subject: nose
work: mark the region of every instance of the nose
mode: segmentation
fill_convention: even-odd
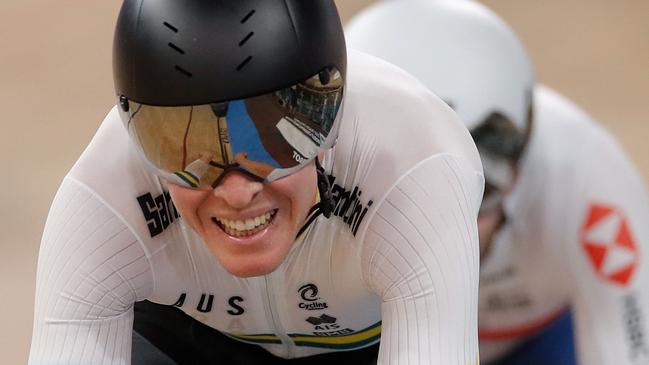
[[[232,208],[237,209],[242,209],[248,206],[259,192],[263,189],[263,184],[237,171],[232,171],[223,177],[218,186],[213,189],[214,196],[221,199]]]

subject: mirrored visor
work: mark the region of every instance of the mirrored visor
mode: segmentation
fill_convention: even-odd
[[[501,113],[495,112],[487,117],[484,121],[471,131],[472,136],[479,149],[485,150],[497,156],[514,161],[518,159],[524,148],[527,136],[525,131],[519,130],[512,121]]]
[[[191,188],[210,189],[217,185],[221,178],[230,170],[238,170],[261,181],[270,182],[295,172],[315,158],[320,150],[332,147],[337,133],[336,120],[342,103],[344,82],[339,72],[334,69],[326,69],[302,82],[274,92],[245,99],[203,105],[168,107],[145,105],[127,100],[126,112],[122,101],[122,117],[133,140],[150,166],[155,169],[157,174],[173,182]]]

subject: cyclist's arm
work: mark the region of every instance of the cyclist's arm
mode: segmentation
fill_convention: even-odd
[[[572,243],[569,248],[563,248],[561,252],[570,252],[568,265],[573,274],[575,290],[574,305],[576,324],[576,336],[579,364],[588,365],[624,365],[649,364],[649,251],[649,200],[643,181],[622,150],[607,133],[598,130],[583,151],[579,176],[582,185],[577,193],[576,214],[579,220],[573,229],[567,241]]]
[[[421,163],[399,181],[389,193],[373,217],[364,236],[363,269],[365,279],[372,290],[382,297],[382,328],[379,364],[421,364],[470,365],[477,364],[478,350],[477,325],[478,266],[478,241],[476,217],[482,196],[483,176],[464,160],[450,155],[439,155]]]
[[[29,363],[34,365],[39,364],[130,364],[133,303],[146,297],[152,289],[152,278],[149,265],[143,249],[127,226],[104,204],[82,185],[67,177],[60,188],[50,210],[39,253],[34,324]]]

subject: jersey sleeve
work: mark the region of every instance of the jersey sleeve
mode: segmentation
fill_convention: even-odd
[[[379,364],[417,364],[472,365],[478,362],[477,312],[479,256],[477,226],[477,214],[482,196],[484,181],[482,174],[460,158],[449,155],[438,155],[421,163],[404,176],[391,190],[378,208],[369,225],[365,236],[362,257],[364,278],[372,290],[382,298],[382,328]]]
[[[135,301],[145,299],[150,293],[153,286],[150,266],[144,251],[133,233],[119,217],[87,188],[71,178],[66,178],[56,195],[48,216],[41,244],[38,262],[34,324],[29,364],[130,364],[133,305]]]
[[[612,137],[599,128],[580,153],[578,178],[580,179],[579,189],[575,193],[574,207],[578,220],[568,232],[569,252],[567,265],[573,273],[574,296],[573,305],[576,321],[576,336],[579,364],[598,365],[633,365],[649,363],[649,291],[649,201],[643,181],[632,164]]]

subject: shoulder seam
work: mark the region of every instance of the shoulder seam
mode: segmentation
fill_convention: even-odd
[[[73,182],[91,194],[94,198],[98,199],[101,203],[115,215],[115,217],[121,221],[135,237],[145,254],[146,259],[151,269],[153,284],[154,292],[156,287],[155,277],[152,264],[151,259],[152,254],[147,249],[143,242],[144,242],[140,236],[131,224],[120,214],[115,210],[113,206],[104,199],[93,189],[86,184],[82,182],[69,174],[65,176],[64,181],[68,180]]]
[[[363,247],[365,243],[365,236],[370,225],[375,215],[378,211],[380,207],[387,198],[387,197],[405,177],[425,163],[437,158],[449,157],[464,160],[469,160],[461,155],[447,152],[443,152],[441,153],[437,153],[421,160],[403,173],[394,182],[385,192],[383,196],[376,200],[374,209],[367,218],[365,227],[359,232],[358,239]],[[371,287],[365,277],[364,273],[361,273],[361,278],[366,288],[371,289]],[[478,171],[474,172],[478,174],[484,178],[483,172]],[[364,249],[361,246],[361,251]]]

